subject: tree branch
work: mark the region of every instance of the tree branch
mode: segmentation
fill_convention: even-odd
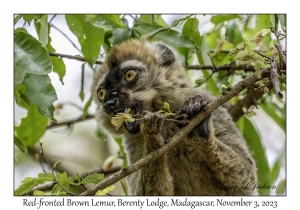
[[[238,70],[251,71],[255,71],[254,66],[252,65],[247,65],[245,64],[236,66],[235,62],[221,66],[205,65],[195,65],[187,66],[186,69],[189,70],[206,70],[208,69],[216,71],[223,70]]]
[[[95,117],[95,115],[93,115],[87,114],[85,118],[82,117],[84,116],[80,116],[79,118],[69,120],[65,120],[60,122],[56,122],[52,121],[46,128],[46,129],[50,129],[61,126],[69,126],[69,127],[74,124],[80,122],[91,119],[94,119]]]
[[[261,89],[256,89],[258,90],[251,89],[244,98],[237,103],[229,110],[229,114],[230,114],[234,122],[237,122],[239,118],[243,116],[244,114],[243,110],[242,112],[242,107],[244,107],[248,109],[253,105],[257,104],[257,102],[262,96],[265,92]],[[270,89],[272,85],[270,82],[266,87]]]
[[[62,31],[54,25],[52,23],[51,24],[52,18],[50,22],[49,22],[51,27],[52,27],[61,33],[64,37],[68,39],[68,40],[74,47],[79,53],[83,53],[81,51],[73,41]]]
[[[183,139],[206,117],[216,109],[230,99],[239,93],[246,88],[250,86],[254,83],[260,79],[255,75],[248,77],[241,81],[231,88],[231,90],[226,92],[222,95],[217,98],[210,103],[199,113],[192,119],[190,121],[188,125],[183,128],[176,134],[171,138],[169,139],[167,144],[149,154],[133,164],[129,166],[125,167],[120,171],[109,177],[96,185],[90,189],[79,195],[86,196],[93,195],[99,190],[101,190],[111,185],[129,175],[145,166],[158,158],[169,150],[177,144]],[[267,69],[261,72],[262,77],[263,76],[269,75],[270,71],[271,70]]]
[[[72,59],[80,61],[86,62],[86,61],[83,57],[78,55],[74,56],[65,54],[56,53],[52,52],[48,52],[49,55],[52,56],[65,58]],[[94,63],[99,64],[100,64],[100,65],[104,63],[101,61],[97,61]]]
[[[282,62],[285,68],[286,66],[286,58],[282,49],[282,48],[281,44],[275,44],[276,49],[277,48],[279,55],[280,59]]]
[[[283,96],[280,90],[280,77],[277,72],[277,66],[276,53],[274,53],[271,57],[271,81],[275,90],[275,91],[277,98],[282,99],[283,97]]]

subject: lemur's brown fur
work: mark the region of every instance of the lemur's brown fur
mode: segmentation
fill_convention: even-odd
[[[164,120],[164,118],[155,112],[163,108],[163,103],[168,102],[173,113],[183,111],[190,117],[200,111],[201,107],[213,100],[213,96],[205,91],[193,88],[185,72],[175,51],[170,47],[158,42],[151,43],[147,41],[129,40],[113,47],[107,59],[96,74],[92,87],[94,101],[99,105],[97,119],[101,127],[108,133],[115,135],[123,135],[123,142],[128,158],[128,163],[131,164],[163,145],[171,137],[180,130],[173,122]],[[198,125],[185,139],[161,157],[140,170],[127,177],[130,193],[134,195],[248,195],[255,194],[251,187],[256,181],[256,166],[248,150],[246,143],[226,110],[220,107]],[[115,112],[129,108],[144,116],[133,123],[124,124],[117,131],[110,121]],[[131,68],[136,76],[128,75],[129,79],[125,75]],[[98,94],[100,90],[105,91],[103,95]]]

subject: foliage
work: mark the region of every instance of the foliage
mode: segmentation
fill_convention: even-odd
[[[15,195],[26,195],[29,191],[35,189],[33,188],[48,182],[58,182],[64,187],[68,190],[72,190],[72,186],[77,186],[85,184],[96,184],[104,179],[104,175],[102,174],[91,174],[84,178],[82,178],[77,174],[73,176],[68,176],[66,172],[62,173],[62,174],[58,172],[56,174],[56,181],[54,178],[52,173],[45,174],[43,173],[38,174],[38,177],[34,178],[30,177],[26,177],[22,182],[20,186],[14,191]],[[50,195],[67,195],[67,193],[56,183],[53,188],[49,194]],[[43,194],[38,190],[33,191],[33,195],[45,195],[47,194]]]
[[[97,61],[102,61],[113,45],[131,38],[165,42],[177,50],[184,66],[188,69],[196,62],[201,65],[210,66],[187,73],[196,86],[200,86],[218,96],[242,79],[254,73],[261,78],[261,70],[270,67],[270,56],[277,52],[275,45],[279,40],[274,36],[273,31],[286,31],[286,19],[285,15],[272,14],[268,15],[212,15],[209,22],[213,25],[205,34],[201,29],[202,15],[184,15],[174,20],[170,25],[164,17],[158,14],[128,15],[65,15],[64,20],[68,27],[64,30],[69,30],[77,39],[84,62],[94,69],[98,69]],[[57,52],[52,45],[51,31],[53,27],[51,21],[56,15],[20,14],[15,17],[14,24],[24,21],[23,27],[14,29],[14,97],[17,105],[27,110],[27,116],[22,119],[20,125],[15,125],[14,140],[15,146],[25,153],[36,145],[47,131],[48,126],[56,123],[55,113],[59,110],[58,106],[54,107],[53,103],[58,100],[55,87],[49,77],[49,72],[56,72],[62,85],[67,71],[73,71],[65,65],[63,56],[53,56]],[[285,100],[278,100],[275,95],[274,90],[267,87],[271,82],[263,79],[250,88],[246,89],[239,95],[230,100],[230,106],[234,106],[252,90],[263,90],[265,94],[248,109],[244,107],[240,110],[247,118],[243,117],[238,120],[237,125],[246,139],[257,165],[259,182],[274,185],[280,181],[276,193],[281,194],[285,192],[285,178],[279,181],[279,171],[285,167],[285,146],[276,159],[274,165],[270,166],[264,145],[259,130],[251,120],[255,113],[254,107],[260,107],[271,119],[278,126],[285,132],[285,113],[286,105]],[[91,183],[95,184],[104,179],[103,175],[92,174],[84,178],[78,175],[68,176],[66,172],[56,172],[56,180],[67,189],[72,191],[75,186]],[[55,182],[53,174],[40,174],[36,177],[26,177],[21,184],[15,191],[15,195],[24,195],[34,188],[47,182]],[[115,117],[113,123],[117,129],[123,124],[134,120],[128,111]],[[116,136],[115,140],[121,149],[119,154],[123,160],[123,166],[127,166],[126,157],[122,144],[122,138]],[[82,110],[81,120],[88,119],[88,110],[92,103],[92,97],[85,104]],[[67,193],[56,184],[48,194],[53,195],[66,195]],[[286,93],[285,75],[281,73],[281,92]],[[106,168],[110,168],[117,158],[116,154],[112,154]],[[169,105],[165,102],[163,114],[172,115]],[[113,186],[101,191],[97,191],[97,195],[101,195],[111,191]],[[100,127],[97,131],[97,136],[102,139],[106,138]],[[37,35],[27,32],[28,26],[34,26]],[[271,190],[259,190],[260,195],[269,195]],[[36,190],[33,195],[47,195],[42,191]],[[218,69],[218,67],[233,65],[240,67]],[[61,166],[59,162],[54,167],[57,171]],[[81,88],[80,97],[85,98]],[[253,67],[254,71],[248,70],[249,65]],[[279,54],[275,57],[279,60]]]

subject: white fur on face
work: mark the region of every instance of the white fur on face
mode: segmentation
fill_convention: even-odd
[[[121,62],[120,68],[123,69],[127,67],[132,66],[136,67],[140,69],[146,68],[146,67],[142,62],[135,60],[130,60],[126,61],[122,63]]]

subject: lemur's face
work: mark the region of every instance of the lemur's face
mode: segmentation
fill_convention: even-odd
[[[166,46],[160,43],[141,42],[136,40],[131,40],[113,47],[107,59],[96,76],[93,87],[96,94],[96,99],[107,115],[112,116],[119,112],[124,112],[125,108],[130,108],[132,113],[141,113],[143,109],[152,111],[156,108],[158,109],[156,101],[161,96],[161,89],[165,82],[168,76],[167,72],[169,67],[175,60],[173,52]]]
[[[130,107],[132,114],[141,113],[142,109],[140,101],[134,97],[134,93],[138,93],[147,94],[144,88],[139,85],[139,80],[143,79],[146,73],[146,66],[142,62],[135,60],[130,60],[119,63],[121,64],[114,63],[109,69],[108,73],[103,75],[102,79],[100,80],[96,90],[98,99],[101,104],[102,104],[104,112],[109,115],[112,116],[119,112],[124,112],[126,108],[129,109]]]

